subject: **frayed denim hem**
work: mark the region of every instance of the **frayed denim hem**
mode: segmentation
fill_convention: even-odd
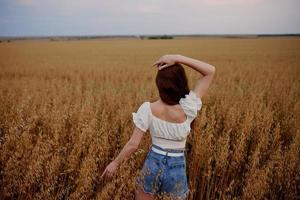
[[[172,193],[167,194],[169,193],[164,194],[166,195],[171,195],[169,194],[173,195],[172,197],[177,198],[187,199],[188,196],[190,192],[190,189],[187,190],[182,194],[175,195]],[[141,185],[136,182],[136,187],[142,190],[144,193],[154,196],[159,195],[163,195],[160,193],[151,192],[145,191],[145,190],[143,186],[144,185]]]
[[[140,185],[137,185],[137,188],[141,189],[144,193],[149,194],[155,196],[156,194],[152,192],[145,191],[144,187]]]
[[[188,196],[190,192],[190,189],[189,189],[186,191],[181,195],[177,195],[176,198],[180,198],[187,199]]]

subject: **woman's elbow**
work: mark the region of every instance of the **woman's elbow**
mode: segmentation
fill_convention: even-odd
[[[138,143],[129,141],[128,143],[128,147],[129,149],[134,151],[138,149],[139,144]]]

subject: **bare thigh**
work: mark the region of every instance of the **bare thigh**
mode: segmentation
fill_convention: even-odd
[[[135,200],[154,200],[154,195],[148,194],[144,192],[139,188],[137,188],[135,194]]]

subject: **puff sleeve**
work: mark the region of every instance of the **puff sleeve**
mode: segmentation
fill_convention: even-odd
[[[191,122],[197,116],[197,112],[201,109],[202,105],[202,100],[197,96],[195,92],[191,90],[188,95],[187,93],[185,96],[185,97],[180,99],[179,103],[183,109],[188,118]]]
[[[144,102],[138,109],[137,112],[133,112],[132,115],[134,124],[140,129],[144,132],[146,132],[147,131],[149,127],[150,121],[148,102]]]

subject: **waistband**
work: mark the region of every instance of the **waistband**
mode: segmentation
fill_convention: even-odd
[[[171,149],[163,148],[157,145],[153,144],[152,143],[151,148],[153,147],[160,150],[167,152],[174,153],[184,153],[185,151],[184,147],[183,149]]]
[[[183,149],[164,149],[156,145],[152,145],[151,150],[154,152],[165,156],[176,157],[184,156],[184,154],[185,150]]]

